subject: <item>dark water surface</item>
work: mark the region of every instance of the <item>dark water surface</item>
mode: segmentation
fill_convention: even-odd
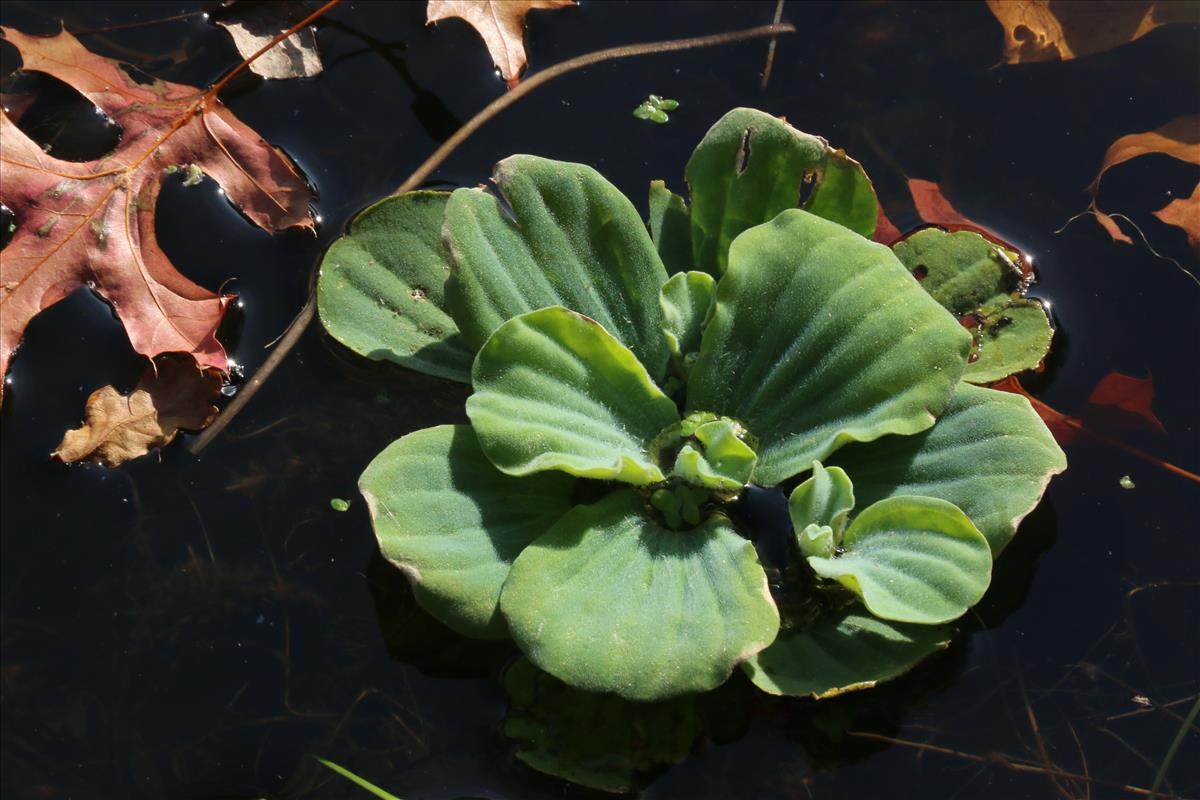
[[[88,393],[109,382],[128,389],[143,369],[105,305],[81,291],[30,325],[3,411],[2,730],[3,798],[337,798],[366,796],[316,765],[312,755],[330,757],[407,799],[592,797],[591,793],[523,767],[500,732],[506,701],[496,676],[514,651],[460,640],[415,608],[401,576],[380,561],[355,481],[368,460],[394,438],[419,427],[462,420],[463,387],[354,358],[313,327],[268,385],[200,459],[176,447],[116,470],[64,467],[46,459],[65,429],[77,425]],[[1060,330],[1048,373],[1028,382],[1054,407],[1074,412],[1108,371],[1153,377],[1165,435],[1125,434],[1127,442],[1194,471],[1200,466],[1198,362],[1200,287],[1141,247],[1117,246],[1089,219],[1053,233],[1087,204],[1082,189],[1116,136],[1157,127],[1200,106],[1200,25],[1165,27],[1124,48],[1073,62],[997,68],[1003,34],[983,3],[794,3],[783,13],[801,32],[780,40],[769,89],[760,90],[765,41],[594,66],[540,88],[473,136],[434,176],[454,186],[482,182],[494,161],[517,151],[594,164],[644,209],[647,181],[659,177],[681,191],[683,164],[706,128],[731,106],[750,105],[781,115],[862,159],[901,228],[916,222],[904,194],[903,175],[937,180],[963,213],[1003,233],[1035,256],[1041,279],[1033,293],[1051,300]],[[999,562],[980,629],[896,684],[829,702],[751,699],[687,761],[649,783],[646,798],[1062,798],[1048,776],[846,735],[861,730],[982,756],[998,753],[1092,776],[1091,798],[1127,796],[1110,783],[1148,787],[1200,684],[1200,486],[1113,449],[1079,442],[1067,449],[1071,464]],[[236,81],[224,95],[236,114],[296,159],[319,188],[320,237],[293,232],[270,236],[248,225],[207,180],[192,189],[170,180],[159,203],[158,237],[181,272],[214,289],[230,278],[245,304],[226,342],[249,374],[304,301],[310,270],[356,209],[391,191],[460,123],[504,90],[475,34],[457,21],[426,29],[422,3],[344,2],[319,29],[327,71],[313,81]],[[530,16],[531,71],[600,47],[767,24],[775,3],[591,2],[577,9]],[[85,36],[88,46],[173,81],[205,86],[238,61],[225,32],[199,18]],[[1147,214],[1193,189],[1200,169],[1154,156],[1115,170],[1105,181],[1105,202],[1133,214],[1160,249],[1196,269],[1182,234]],[[197,3],[27,3],[4,2],[2,22],[31,33],[98,28],[201,9]],[[1169,777],[1178,796],[1200,797],[1200,736],[1190,733]],[[682,103],[662,127],[634,119],[629,112],[651,91]],[[353,498],[349,513],[331,511],[330,497]],[[19,60],[2,44],[6,72]]]

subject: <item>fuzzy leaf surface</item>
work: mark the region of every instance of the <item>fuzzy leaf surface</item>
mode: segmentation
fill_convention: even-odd
[[[872,243],[839,225],[800,210],[790,210],[740,235],[730,249],[729,270],[718,284],[715,308],[703,337],[701,351],[689,377],[687,411],[708,411],[741,420],[758,442],[755,482],[770,486],[802,472],[849,441],[869,441],[888,434],[913,434],[929,428],[946,406],[966,364],[971,337],[946,310],[930,297],[886,247]]]
[[[773,695],[806,696],[820,699],[871,687],[906,673],[931,654],[948,646],[951,632],[944,627],[890,622],[871,616],[859,605],[837,615],[822,620],[813,629],[784,632],[767,648],[743,664],[743,669],[758,688]]]
[[[390,197],[365,209],[352,221],[348,233],[333,243],[322,261],[318,286],[318,309],[322,322],[331,335],[356,353],[375,360],[387,360],[424,373],[469,383],[474,351],[465,344],[457,325],[445,310],[445,287],[450,271],[450,264],[440,235],[449,192],[418,191]]]
[[[647,512],[644,501],[632,489],[618,490],[594,505],[576,507],[518,557],[501,595],[501,606],[515,640],[532,662],[570,685],[590,691],[613,692],[627,699],[647,701],[712,689],[724,682],[736,665],[769,644],[775,638],[780,620],[752,543],[740,536],[723,516],[713,516],[694,529],[680,532],[661,527]]]
[[[668,275],[634,206],[615,187],[590,167],[517,154],[498,163],[492,177],[512,213],[493,195],[481,189],[459,189],[453,193],[447,207],[445,233],[454,267],[446,289],[448,307],[469,347],[478,348],[505,321],[524,312],[559,305],[593,318],[634,353],[656,379],[664,374],[669,351],[663,336],[659,291]]]
[[[467,400],[467,411],[485,453],[499,469],[513,476],[558,469],[577,476],[642,485],[661,481],[665,477],[650,446],[659,433],[680,420],[674,403],[657,387],[636,357],[596,322],[581,314],[556,306],[517,316],[499,327],[478,353],[473,369],[474,394]]]
[[[571,507],[572,477],[556,472],[518,478],[503,474],[486,459],[469,425],[445,425],[413,432],[392,443],[372,461],[359,480],[359,487],[366,500],[382,554],[409,577],[420,605],[455,631],[478,638],[507,638],[507,629],[497,610],[501,589],[514,559],[531,542],[546,532]]]
[[[844,468],[852,480],[859,505],[868,505],[895,495],[913,495],[940,498],[960,507],[989,541],[993,554],[998,554],[1011,539],[1020,521],[1037,506],[1051,477],[1066,470],[1066,457],[1041,419],[1024,397],[964,383],[959,385],[949,406],[931,429],[913,436],[890,436],[874,442],[851,445],[839,451],[830,461]]]
[[[938,624],[955,619],[981,599],[990,582],[992,559],[988,542],[960,509],[946,501],[927,497],[895,496],[870,505],[855,517],[841,542],[845,552],[837,557],[810,556],[807,563],[822,577],[835,579],[859,596],[870,612],[881,619],[922,624]]]
[[[869,237],[875,229],[877,201],[872,186],[859,164],[828,145],[825,139],[798,131],[783,120],[755,109],[737,108],[726,114],[707,132],[690,159],[684,172],[690,189],[693,268],[719,277],[725,273],[731,242],[746,229],[767,222],[782,211],[799,205],[802,185],[810,181],[816,184],[803,207]]]

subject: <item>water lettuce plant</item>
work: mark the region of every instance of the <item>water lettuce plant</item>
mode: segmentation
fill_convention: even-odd
[[[482,188],[407,193],[368,207],[326,255],[318,288],[320,315],[328,331],[352,351],[472,385],[464,423],[420,430],[396,440],[374,459],[359,480],[383,554],[410,577],[418,603],[447,625],[469,637],[512,638],[532,664],[572,687],[646,702],[714,689],[739,667],[765,692],[822,697],[872,685],[903,673],[949,641],[951,623],[979,601],[989,585],[992,563],[1066,459],[1026,399],[963,381],[976,343],[958,318],[912,274],[917,270],[979,282],[978,303],[1001,303],[996,276],[952,246],[926,246],[916,267],[871,240],[878,202],[861,166],[823,141],[762,112],[736,108],[713,126],[687,163],[688,200],[652,182],[647,223],[626,197],[590,167],[518,154],[499,162],[493,176],[497,194]],[[786,494],[790,529],[781,549],[745,506],[772,492]]]

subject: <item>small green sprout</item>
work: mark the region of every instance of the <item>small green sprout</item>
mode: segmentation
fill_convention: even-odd
[[[203,178],[203,173],[199,166],[193,163],[186,166],[186,175],[181,185],[188,187],[194,186],[199,184]]]
[[[346,512],[350,506],[350,502],[341,498],[332,498],[330,501],[330,505],[333,510],[339,512]]]
[[[639,119],[648,120],[660,124],[666,123],[669,119],[667,112],[675,110],[679,105],[677,100],[663,98],[652,94],[633,111],[633,116]]]
[[[1119,485],[1126,490],[1131,490],[1136,488],[1136,485],[1129,475],[1124,475],[1119,480]]]

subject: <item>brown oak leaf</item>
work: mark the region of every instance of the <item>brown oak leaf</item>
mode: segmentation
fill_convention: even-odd
[[[1004,62],[1008,64],[1068,60],[1112,49],[1140,38],[1161,25],[1181,22],[1200,22],[1200,4],[1192,0],[1092,0],[1086,3],[1075,0],[988,0],[988,6],[1005,30]]]
[[[121,141],[113,152],[94,161],[68,162],[48,154],[17,127],[7,113],[0,115],[0,200],[16,213],[18,228],[0,256],[0,375],[5,373],[29,320],[82,285],[89,285],[109,302],[122,322],[135,351],[150,357],[166,352],[190,353],[201,366],[227,369],[227,358],[215,334],[231,295],[218,295],[188,280],[174,268],[155,240],[154,212],[164,174],[180,168],[207,173],[254,223],[271,232],[291,227],[314,228],[308,205],[312,192],[288,161],[223,105],[214,92],[162,81],[138,82],[119,62],[93,54],[66,31],[51,37],[31,37],[4,26],[3,36],[19,50],[26,71],[44,72],[72,86],[122,127]]]
[[[531,10],[552,10],[576,4],[576,0],[430,0],[427,4],[427,23],[431,24],[452,17],[463,19],[481,35],[495,65],[510,88],[517,83],[526,64],[526,55],[523,40],[526,14]]]
[[[63,462],[89,461],[112,467],[146,454],[153,448],[167,446],[181,430],[199,430],[207,426],[218,411],[212,403],[219,393],[222,381],[219,371],[212,368],[199,368],[190,357],[160,356],[148,368],[130,395],[123,395],[110,385],[97,390],[89,396],[86,406],[86,418],[81,427],[67,432],[52,456]]]

